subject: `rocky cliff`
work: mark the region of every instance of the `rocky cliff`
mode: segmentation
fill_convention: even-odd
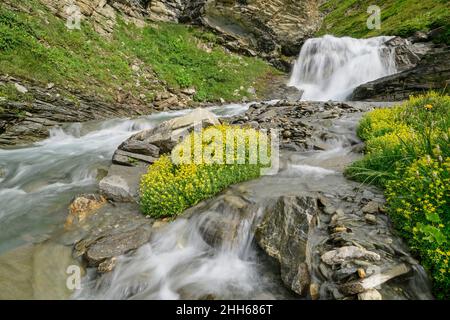
[[[278,58],[282,55],[289,56],[297,55],[302,44],[306,38],[310,37],[319,29],[321,21],[318,8],[319,0],[302,0],[298,1],[288,0],[95,0],[91,1],[85,0],[41,0],[57,14],[65,19],[68,15],[67,7],[74,3],[80,7],[82,16],[86,18],[92,18],[95,22],[95,30],[106,37],[111,34],[115,26],[118,12],[124,16],[126,20],[142,26],[145,20],[158,21],[184,22],[201,24],[214,30],[222,36],[224,44],[231,49],[253,55],[259,55],[270,60]]]
[[[396,60],[397,68],[401,72],[366,83],[356,88],[350,98],[355,101],[361,100],[380,101],[398,101],[408,99],[410,95],[424,93],[429,90],[435,90],[441,92],[448,92],[450,83],[450,48],[444,45],[440,46],[435,46],[430,43],[412,43],[407,40],[399,38],[394,38],[391,44],[395,46]]]

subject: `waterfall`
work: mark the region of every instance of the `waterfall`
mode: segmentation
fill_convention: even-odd
[[[303,46],[294,66],[289,85],[297,88],[303,92],[302,99],[322,101],[333,100],[346,100],[357,86],[391,74],[396,73],[394,50],[386,46],[385,42],[392,38],[384,36],[365,39],[356,39],[348,37],[339,38],[327,35],[323,37],[308,39]]]

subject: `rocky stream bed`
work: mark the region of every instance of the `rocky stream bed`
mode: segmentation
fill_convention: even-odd
[[[100,182],[100,193],[91,193],[89,188],[72,202],[64,227],[55,228],[42,243],[22,246],[0,256],[0,277],[9,289],[2,291],[2,298],[24,297],[55,298],[170,299],[174,298],[213,299],[239,298],[246,299],[432,299],[426,273],[409,253],[408,249],[395,232],[384,210],[384,199],[380,190],[347,180],[342,173],[345,166],[359,157],[363,146],[355,135],[355,127],[361,114],[379,105],[375,103],[347,103],[288,101],[284,100],[230,107],[225,117],[217,117],[205,109],[155,125],[130,137],[115,151],[109,173]],[[277,174],[232,186],[217,196],[190,209],[174,220],[153,220],[142,215],[136,202],[138,178],[146,166],[171,147],[168,139],[174,130],[190,128],[193,119],[209,122],[224,121],[234,124],[244,124],[259,128],[281,128],[280,170]],[[65,271],[69,265],[80,265],[85,275],[81,289],[71,293],[65,286],[67,275]],[[128,162],[119,157],[125,151]]]

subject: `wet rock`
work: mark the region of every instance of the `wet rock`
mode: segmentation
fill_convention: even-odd
[[[347,261],[350,261],[354,259],[362,259],[372,261],[376,261],[380,260],[380,256],[376,253],[354,246],[345,246],[325,253],[321,256],[321,260],[325,263],[329,265],[341,264]]]
[[[374,214],[378,213],[379,209],[379,203],[378,203],[374,201],[371,201],[365,205],[362,209],[362,212],[366,214]]]
[[[141,176],[148,170],[144,167],[131,167],[115,165],[112,165],[107,176],[100,181],[99,186],[101,194],[108,199],[119,202],[130,202],[137,201]]]
[[[114,257],[113,258],[109,258],[100,263],[97,268],[98,272],[103,273],[111,272],[114,268],[116,264],[118,258]]]
[[[138,248],[149,241],[150,235],[151,233],[149,228],[143,226],[131,231],[108,235],[97,240],[92,244],[90,244],[84,255],[90,266],[98,266],[107,259],[110,259],[121,255]],[[107,263],[102,266],[104,267],[111,263]]]
[[[362,279],[366,277],[366,273],[364,269],[362,268],[358,268],[357,272],[360,279],[361,277]]]
[[[450,49],[446,48],[442,48],[428,54],[419,61],[415,67],[390,76],[384,77],[362,85],[356,88],[352,94],[351,100],[365,101],[399,101],[408,99],[409,95],[420,94],[427,90],[443,91],[448,88],[450,76]]]
[[[312,283],[310,286],[310,295],[312,300],[318,300],[320,297],[320,288],[319,284],[316,283]]]
[[[22,246],[0,255],[0,282],[2,286],[0,293],[0,299],[48,299],[53,300],[68,299],[73,292],[67,286],[68,276],[72,274],[66,272],[69,266],[80,271],[80,276],[84,276],[84,270],[76,260],[71,257],[72,248],[48,241],[40,244]]]
[[[377,223],[377,219],[375,215],[371,214],[366,214],[364,217],[366,222],[370,224],[375,224]]]
[[[358,300],[382,300],[382,296],[380,293],[380,292],[375,289],[371,289],[364,292],[358,294]]]
[[[135,153],[124,151],[120,149],[116,150],[111,161],[115,164],[127,166],[147,166],[153,163],[158,159],[156,158],[151,156]]]
[[[386,282],[393,278],[400,276],[409,272],[411,268],[405,264],[399,264],[388,268],[380,272],[378,272],[366,278],[357,281],[344,284],[340,287],[340,291],[348,295],[358,294],[374,288],[381,285]]]
[[[266,208],[262,221],[257,227],[255,235],[257,241],[260,247],[270,256],[278,260],[281,266],[281,276],[283,281],[287,286],[300,295],[304,294],[309,282],[309,275],[306,263],[306,246],[308,238],[309,225],[312,218],[318,211],[317,199],[312,197],[302,196],[297,197],[282,197],[274,201]]]
[[[158,147],[152,144],[146,143],[144,141],[135,139],[129,139],[125,141],[117,148],[120,150],[141,155],[150,156],[156,158],[159,156],[160,150]]]
[[[69,208],[69,214],[66,220],[65,227],[66,229],[72,227],[76,224],[80,224],[85,220],[88,215],[102,206],[106,203],[106,199],[102,196],[94,194],[84,194],[74,199]]]

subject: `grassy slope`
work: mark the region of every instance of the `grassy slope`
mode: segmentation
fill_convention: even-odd
[[[321,12],[328,13],[318,34],[332,34],[338,36],[369,37],[369,36],[386,35],[410,36],[416,31],[427,31],[442,26],[446,27],[446,34],[436,41],[449,43],[450,39],[450,13],[448,0],[374,0],[369,3],[363,0],[330,0],[321,6]],[[381,30],[369,30],[366,25],[366,21],[369,15],[366,11],[369,5],[378,5],[381,9]]]
[[[36,80],[45,83],[51,82],[63,87],[98,95],[107,100],[113,100],[119,87],[139,100],[139,95],[145,94],[147,102],[152,100],[158,85],[151,77],[139,77],[132,69],[134,61],[142,61],[149,71],[154,70],[158,77],[174,88],[188,87],[193,86],[197,89],[196,100],[205,101],[215,101],[221,98],[228,100],[237,100],[242,96],[249,95],[245,90],[259,79],[277,71],[261,60],[254,58],[243,57],[225,52],[220,46],[216,45],[214,35],[194,27],[162,23],[154,24],[142,29],[126,24],[120,19],[111,40],[104,39],[94,31],[89,21],[83,21],[81,30],[68,30],[61,19],[57,18],[36,0],[25,1],[8,0],[22,10],[10,10],[4,4],[0,4],[0,73]],[[212,46],[212,53],[200,48],[205,44]],[[30,13],[23,13],[24,8]],[[135,85],[138,79],[140,86]],[[236,96],[235,90],[239,91]]]

